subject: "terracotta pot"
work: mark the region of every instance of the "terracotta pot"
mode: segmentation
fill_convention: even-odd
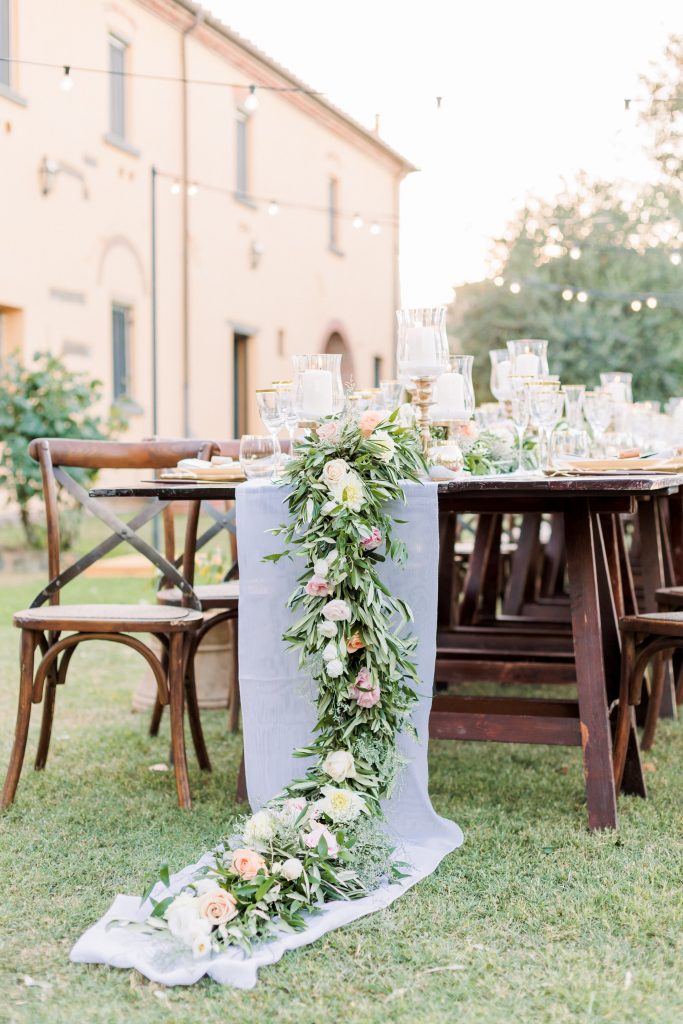
[[[229,706],[229,691],[233,669],[233,629],[237,625],[231,621],[221,623],[208,633],[200,645],[195,658],[195,669],[199,707],[203,709],[223,709]],[[148,711],[154,706],[156,695],[156,684],[150,669],[146,668],[133,696],[132,705],[134,711]],[[152,641],[150,645],[156,647],[156,642]]]

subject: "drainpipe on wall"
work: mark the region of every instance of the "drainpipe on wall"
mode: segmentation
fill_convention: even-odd
[[[189,160],[188,95],[187,74],[187,37],[204,21],[204,13],[200,12],[195,15],[193,22],[182,32],[181,43],[181,75],[182,83],[181,106],[181,217],[182,245],[182,280],[181,293],[182,315],[182,338],[181,361],[182,391],[181,405],[182,409],[182,428],[184,436],[191,437],[190,415],[190,291],[189,268],[189,200],[188,194]]]

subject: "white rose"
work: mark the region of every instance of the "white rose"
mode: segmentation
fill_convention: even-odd
[[[322,770],[336,782],[341,782],[348,778],[354,778],[356,774],[354,758],[350,752],[342,750],[328,753],[322,764]]]
[[[325,621],[319,624],[318,629],[319,633],[323,636],[329,638],[336,636],[337,630],[336,622],[332,621]]]
[[[298,820],[303,811],[307,809],[307,801],[302,797],[296,798],[289,798],[283,802],[278,812],[279,819],[283,824],[291,826]]]
[[[346,601],[340,599],[336,599],[327,603],[322,610],[323,617],[330,622],[347,621],[351,621],[351,610]]]
[[[328,662],[339,658],[339,650],[337,644],[332,641],[330,641],[323,650],[323,659]]]
[[[303,863],[297,858],[289,858],[282,864],[281,876],[288,881],[293,881],[299,878],[303,872]]]
[[[268,811],[259,811],[246,821],[243,830],[243,837],[247,844],[251,846],[266,844],[272,839],[275,833],[272,816]]]
[[[195,897],[188,893],[183,893],[176,897],[172,904],[166,909],[165,917],[172,935],[191,945],[191,941],[187,942],[188,937],[193,928],[201,924],[199,913],[199,898]]]
[[[316,803],[317,808],[334,822],[346,822],[354,820],[366,808],[365,800],[358,794],[352,791],[331,786],[324,786],[322,790],[324,797]]]
[[[206,894],[208,892],[213,892],[217,887],[218,883],[216,879],[204,878],[194,883],[196,889],[199,896]]]
[[[327,673],[330,678],[338,678],[344,673],[344,667],[342,662],[339,658],[335,658],[327,662],[325,667]]]
[[[396,444],[394,439],[385,431],[376,431],[371,440],[382,449],[379,454],[380,459],[384,462],[390,462],[394,457],[396,450]]]
[[[329,566],[327,560],[323,559],[315,561],[313,568],[314,574],[323,578],[326,579],[329,570]]]
[[[348,465],[344,459],[335,459],[326,463],[323,468],[322,475],[322,480],[330,489],[341,482],[348,472]]]

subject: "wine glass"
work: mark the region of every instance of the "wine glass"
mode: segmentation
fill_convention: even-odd
[[[515,429],[518,445],[518,460],[517,473],[523,473],[523,443],[526,430],[529,424],[530,414],[530,407],[528,387],[529,378],[521,377],[509,377],[511,392],[511,419]]]
[[[583,398],[583,409],[584,415],[590,426],[597,446],[599,450],[598,454],[602,454],[604,450],[604,435],[610,425],[613,415],[613,403],[611,393],[605,388],[597,388],[593,391],[585,391]]]
[[[278,468],[280,456],[280,448],[277,436],[272,434],[268,436],[250,435],[243,435],[240,441],[239,457],[242,470],[247,478],[272,479]]]
[[[390,412],[397,408],[400,404],[403,387],[399,380],[384,380],[380,382],[380,388],[384,397],[386,407]]]
[[[496,399],[501,402],[508,400],[511,396],[511,390],[509,380],[511,369],[510,357],[507,349],[494,349],[489,352],[491,364],[490,390]]]
[[[265,389],[257,389],[256,394],[258,410],[263,424],[271,433],[276,450],[280,453],[278,434],[285,421],[284,409],[278,391],[272,387]]]
[[[550,441],[552,432],[562,413],[564,398],[559,383],[552,383],[540,385],[535,383],[528,386],[530,416],[535,420],[539,429],[540,449],[540,465],[543,470],[551,470]]]
[[[294,407],[294,390],[292,381],[275,381],[271,383],[277,393],[284,424],[288,432],[290,448],[290,456],[293,456],[294,450],[294,437],[298,424],[298,416]]]

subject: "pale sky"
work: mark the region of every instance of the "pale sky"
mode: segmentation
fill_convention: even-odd
[[[683,1],[673,0],[516,0],[327,0],[203,0],[213,13],[370,128],[379,113],[381,136],[422,170],[402,184],[401,276],[403,305],[425,305],[449,300],[451,286],[486,276],[489,240],[500,233],[528,194],[551,196],[581,168],[594,176],[643,180],[650,170],[642,156],[633,114],[624,114],[623,98],[643,96],[638,77],[661,52],[668,34],[683,31]],[[443,96],[442,110],[437,111],[435,96]]]

